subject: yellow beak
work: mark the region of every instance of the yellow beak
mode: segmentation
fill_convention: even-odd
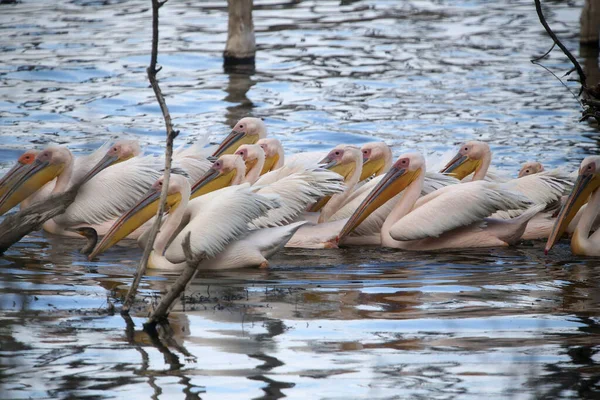
[[[248,135],[244,132],[240,132],[232,130],[230,134],[226,137],[213,154],[213,157],[219,157],[225,154],[234,154],[241,145],[246,144],[255,144],[259,139],[259,135]]]
[[[393,166],[388,172],[363,201],[350,218],[345,225],[338,236],[338,242],[348,235],[357,227],[372,213],[402,191],[420,175],[421,169],[411,171]]]
[[[19,161],[0,179],[0,198],[7,192],[8,188],[11,184],[13,179],[19,175],[19,173],[23,171],[29,164],[21,164]]]
[[[266,157],[264,165],[260,175],[262,175],[272,170],[279,160],[279,154],[275,154],[274,156],[270,157]]]
[[[151,187],[150,191],[145,194],[140,201],[118,219],[88,257],[91,260],[99,254],[105,251],[137,229],[157,214],[159,204],[161,191]],[[168,195],[166,201],[166,210],[176,208],[179,204],[181,200],[181,193]]]
[[[58,176],[65,169],[65,164],[50,164],[47,162],[36,161],[22,169],[11,181],[14,182],[7,189],[0,199],[0,215],[4,214],[22,201],[34,193],[46,184]]]
[[[439,172],[449,174],[457,179],[461,180],[476,170],[481,164],[481,160],[472,159],[465,155],[459,153]]]
[[[223,173],[219,170],[211,168],[207,172],[201,179],[192,186],[190,199],[192,199],[211,192],[231,185],[238,172],[234,169],[226,173]]]
[[[377,176],[383,173],[383,169],[385,166],[385,160],[382,158],[372,160],[374,159],[366,159],[363,163],[361,175],[359,181],[362,181],[372,176]]]
[[[588,200],[591,194],[600,187],[600,175],[590,173],[579,175],[574,185],[573,189],[559,213],[545,247],[546,255],[562,236],[572,220],[580,209]]]

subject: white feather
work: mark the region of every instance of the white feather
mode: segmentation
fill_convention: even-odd
[[[175,238],[165,253],[166,258],[172,263],[180,263],[185,261],[182,245],[186,236],[191,232],[190,241],[192,252],[196,254],[204,253],[211,258],[222,252],[226,245],[247,232],[249,222],[263,215],[270,210],[279,206],[277,200],[254,193],[247,184],[244,184],[225,188],[191,200],[186,208],[189,215],[189,222]]]
[[[73,204],[67,208],[64,214],[58,216],[53,220],[58,224],[64,226],[71,226],[79,224],[95,225],[117,218],[135,204],[139,199],[162,174],[158,171],[157,158],[152,156],[135,157],[107,168],[99,173],[88,182],[81,187]]]
[[[253,221],[253,226],[257,228],[275,226],[291,223],[310,205],[322,197],[327,196],[343,191],[344,186],[341,176],[333,172],[318,168],[312,169],[305,169],[301,172],[297,172],[287,176],[283,175],[280,179],[264,186],[259,185],[260,180],[253,187],[258,194],[274,194],[280,197],[281,207],[271,210],[264,216]],[[277,175],[282,175],[281,172]]]
[[[520,194],[504,189],[498,184],[494,184],[479,181],[444,187],[418,200],[412,211],[394,224],[389,232],[393,239],[402,241],[415,240],[433,237],[438,237],[445,232],[461,227],[470,225],[487,217],[500,210],[521,209],[528,208],[532,204],[527,198]]]

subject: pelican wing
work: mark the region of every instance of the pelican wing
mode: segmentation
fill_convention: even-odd
[[[437,237],[446,232],[478,222],[500,210],[523,209],[531,205],[530,201],[521,194],[504,189],[498,184],[492,184],[480,181],[445,187],[430,194],[418,200],[413,210],[394,224],[390,231],[390,235],[396,240],[406,241],[422,239],[432,237]]]
[[[208,170],[211,167],[212,163],[205,159],[186,156],[184,157],[178,157],[173,159],[174,165],[180,167],[187,173],[189,182],[194,183],[200,179]]]
[[[165,253],[166,258],[171,262],[178,263],[186,261],[182,246],[183,240],[191,232],[190,241],[191,248],[194,254],[204,253],[211,258],[222,252],[227,244],[248,232],[248,226],[251,221],[263,215],[270,210],[279,206],[278,200],[272,196],[265,196],[254,193],[247,184],[224,188],[192,200],[188,203],[187,210],[189,214],[189,222],[174,239]]]
[[[276,195],[280,198],[281,207],[271,210],[265,215],[253,221],[253,226],[257,228],[277,226],[287,224],[295,220],[308,206],[324,196],[328,196],[343,191],[344,186],[341,176],[333,172],[318,168],[314,168],[284,176],[280,179],[266,186],[254,185],[256,192],[260,194],[271,194]]]
[[[545,171],[540,173],[526,176],[518,179],[513,179],[502,184],[504,188],[521,193],[529,198],[534,204],[550,204],[559,200],[563,195],[571,190],[573,183],[569,180],[554,171]]]
[[[314,151],[308,152],[297,153],[287,156],[285,164],[298,164],[302,165],[306,168],[312,168],[318,166],[320,161],[324,159],[328,155],[328,151]]]
[[[175,160],[183,158],[188,157],[194,158],[200,160],[206,160],[213,153],[217,146],[210,145],[209,135],[201,135],[193,144],[187,147],[181,146],[176,149],[173,154],[173,159]]]
[[[160,163],[158,158],[151,156],[137,157],[114,165],[102,171],[80,188],[74,203],[68,207],[65,213],[54,219],[59,225],[70,226],[80,224],[95,225],[117,218],[134,205],[139,199],[161,175],[159,171]]]

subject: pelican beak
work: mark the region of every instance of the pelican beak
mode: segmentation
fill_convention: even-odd
[[[105,169],[115,164],[127,159],[121,159],[118,155],[111,155],[107,154],[81,179],[81,184],[85,183],[91,179],[100,172]]]
[[[265,158],[265,162],[263,166],[263,168],[260,175],[262,175],[272,170],[279,160],[279,154],[275,154],[274,156]]]
[[[373,159],[367,158],[363,158],[363,163],[361,175],[359,181],[362,181],[372,176],[377,176],[381,174],[385,165],[385,161],[383,158]]]
[[[253,167],[257,164],[258,160],[259,159],[248,159],[246,160],[245,161],[246,171],[246,175],[250,172]]]
[[[547,254],[562,236],[572,220],[580,209],[588,200],[591,194],[600,187],[600,175],[591,173],[585,173],[579,175],[574,185],[573,189],[559,213],[545,247],[545,254]]]
[[[50,164],[49,162],[36,160],[31,164],[26,166],[16,175],[12,179],[13,184],[7,188],[5,192],[0,199],[0,215],[4,214],[22,201],[34,193],[46,184],[58,176],[65,168],[65,164]]]
[[[226,137],[213,154],[214,157],[219,157],[225,154],[234,154],[237,149],[243,144],[255,144],[259,139],[259,135],[248,135],[244,132],[240,132],[233,129],[230,134]]]
[[[220,170],[210,168],[203,177],[192,186],[190,199],[192,199],[225,187],[230,186],[236,175],[237,171],[234,169],[228,172],[224,173]]]
[[[159,207],[161,189],[153,187],[141,198],[141,200],[119,218],[112,226],[102,240],[89,255],[88,259],[91,260],[99,254],[105,251],[137,229],[146,222],[156,215]],[[181,200],[181,193],[176,193],[167,196],[166,203],[166,209],[173,209],[177,207]]]
[[[354,172],[355,168],[355,164],[352,162],[344,163],[340,163],[339,159],[333,159],[328,156],[319,162],[322,167],[331,171],[337,173],[343,177],[345,182]]]
[[[0,179],[0,198],[4,195],[8,189],[9,186],[12,179],[19,175],[19,173],[23,171],[29,164],[22,164],[18,162]]]
[[[355,211],[341,231],[338,237],[338,242],[348,235],[357,227],[372,213],[392,198],[401,192],[421,174],[421,168],[414,171],[410,171],[404,168],[400,168],[393,166],[378,184],[363,201]]]
[[[464,178],[470,174],[478,168],[481,164],[481,160],[472,159],[465,155],[459,153],[439,172],[448,174],[460,180]]]

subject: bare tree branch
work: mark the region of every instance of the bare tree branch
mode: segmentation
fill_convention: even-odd
[[[168,191],[173,149],[173,142],[179,132],[174,130],[170,114],[156,77],[157,72],[161,69],[157,69],[158,46],[159,34],[159,9],[166,1],[160,2],[157,0],[152,0],[152,42],[151,61],[147,71],[147,75],[161,109],[165,123],[167,136],[165,155],[165,166],[163,184],[160,200],[159,207],[146,244],[142,258],[135,273],[133,282],[126,296],[121,312],[127,314],[132,306],[140,281],[146,270],[149,257],[159,230],[165,208],[166,199]]]
[[[540,21],[543,26],[548,34],[554,42],[563,52],[567,56],[574,66],[579,76],[580,82],[582,86],[580,93],[586,89],[586,77],[584,72],[581,66],[577,60],[573,55],[564,45],[558,38],[549,26],[546,21],[542,11],[540,0],[535,0],[536,11]]]
[[[30,207],[17,213],[7,216],[0,225],[0,254],[2,254],[15,243],[32,231],[39,230],[45,222],[65,212],[68,207],[73,203],[83,182],[75,185],[65,192],[55,195],[44,201],[36,203]]]
[[[165,322],[169,312],[178,298],[196,274],[198,266],[202,260],[206,259],[206,254],[202,253],[198,254],[193,254],[190,243],[191,232],[188,233],[183,242],[183,248],[186,259],[186,265],[184,269],[166,294],[162,297],[160,302],[144,325],[145,330],[153,331],[158,323]]]

